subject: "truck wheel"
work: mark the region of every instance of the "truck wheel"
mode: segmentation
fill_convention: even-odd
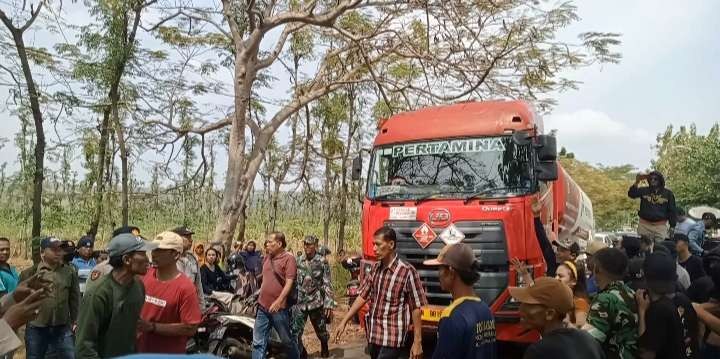
[[[243,341],[232,338],[225,338],[219,345],[215,353],[217,355],[223,358],[244,359],[251,358],[252,352],[252,345],[246,341],[242,340]]]

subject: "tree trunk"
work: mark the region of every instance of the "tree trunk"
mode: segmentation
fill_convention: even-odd
[[[238,145],[230,145],[228,153],[228,168],[220,211],[219,210],[214,236],[214,241],[221,243],[227,246],[231,246],[232,237],[239,219],[242,214],[242,210],[249,197],[253,187],[253,182],[257,174],[263,159],[262,153],[256,148],[249,156],[245,156],[242,149],[238,149]],[[234,124],[231,129],[231,143],[237,141],[236,127]],[[263,145],[263,152],[267,145],[267,140],[261,141],[259,138],[256,143],[258,146]],[[247,162],[247,166],[242,165]]]
[[[245,205],[242,210],[238,218],[238,222],[237,227],[238,227],[237,242],[242,243],[246,242],[245,241],[246,222],[247,218],[247,205]]]
[[[330,225],[332,218],[332,205],[333,197],[330,192],[331,192],[331,184],[332,178],[331,161],[332,161],[329,157],[325,157],[325,172],[324,195],[324,202],[325,206],[323,222],[323,245],[327,247],[329,240]]]
[[[34,153],[35,164],[33,178],[32,224],[31,236],[34,237],[41,235],[42,203],[42,198],[44,174],[44,159],[46,143],[45,139],[42,114],[39,103],[39,95],[36,88],[29,63],[22,32],[18,30],[12,31],[13,37],[15,43],[28,90],[30,101],[30,105],[34,122],[36,138]]]
[[[270,224],[270,228],[274,231],[276,230],[277,218],[278,209],[279,195],[281,185],[280,178],[279,178],[274,181],[274,188],[271,197],[271,209]],[[282,179],[285,176],[281,176]]]
[[[140,23],[141,13],[144,7],[140,2],[132,10],[135,12],[132,25],[130,30],[127,34],[127,38],[123,38],[121,44],[114,44],[122,46],[122,58],[117,61],[114,65],[114,71],[112,81],[110,84],[108,97],[110,101],[110,106],[106,107],[103,112],[103,118],[101,126],[101,135],[99,143],[98,166],[98,183],[95,201],[95,213],[88,234],[96,236],[102,212],[102,205],[104,188],[103,173],[105,165],[114,161],[107,161],[106,155],[111,123],[110,122],[111,118],[119,129],[115,131],[120,147],[122,164],[123,188],[123,225],[127,225],[129,214],[128,198],[129,194],[128,177],[127,148],[123,149],[126,145],[123,131],[119,120],[118,109],[120,97],[120,93],[119,89],[122,77],[128,60],[132,54],[135,44],[136,33]],[[129,24],[128,17],[124,16],[124,26],[126,29]],[[112,187],[112,181],[109,181]]]
[[[113,121],[115,125],[115,131],[119,148],[119,152],[121,160],[121,208],[122,226],[129,226],[129,174],[128,153],[125,139],[123,126],[119,118],[118,109],[118,98],[112,100],[111,104]]]
[[[339,209],[337,246],[336,251],[344,250],[345,232],[345,227],[347,220],[348,181],[347,180],[348,162],[350,155],[350,149],[352,145],[352,141],[357,127],[357,123],[355,120],[355,93],[353,88],[351,87],[348,92],[348,99],[350,103],[349,110],[349,115],[348,132],[344,152],[341,161],[341,188]]]
[[[110,130],[109,127],[111,112],[110,108],[106,108],[103,112],[103,117],[100,128],[100,137],[98,146],[99,146],[96,165],[97,172],[95,198],[93,219],[92,220],[88,231],[88,235],[93,236],[97,236],[100,220],[102,213],[103,195],[105,191],[105,169],[108,156],[107,155],[107,150],[109,139]]]
[[[222,200],[214,234],[214,242],[221,243],[230,248],[237,223],[252,189],[254,181],[264,157],[271,135],[263,132],[258,133],[255,139],[255,145],[250,154],[245,153],[246,142],[245,135],[250,98],[252,91],[252,82],[248,79],[254,79],[256,74],[250,71],[253,63],[249,59],[256,54],[250,54],[239,46],[236,46],[237,55],[235,60],[234,99],[235,112],[232,120],[228,145],[228,166]]]

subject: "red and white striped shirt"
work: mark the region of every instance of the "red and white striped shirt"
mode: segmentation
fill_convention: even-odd
[[[376,345],[396,348],[403,347],[406,335],[412,322],[411,312],[427,304],[425,294],[418,274],[414,267],[400,259],[396,255],[388,267],[382,267],[380,262],[375,263],[369,273],[362,282],[359,295],[369,302],[369,312],[366,317],[366,329],[368,337],[368,342]]]

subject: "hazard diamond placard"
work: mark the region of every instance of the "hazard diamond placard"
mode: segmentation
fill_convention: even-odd
[[[414,238],[422,248],[425,248],[431,244],[437,237],[436,233],[424,222],[413,234]]]

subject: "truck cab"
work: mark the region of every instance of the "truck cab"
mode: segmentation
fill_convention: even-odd
[[[534,266],[533,275],[540,276],[545,272],[544,260],[534,232],[534,219],[530,206],[533,198],[539,198],[543,206],[543,225],[550,239],[590,236],[592,223],[592,208],[587,197],[557,163],[555,138],[543,134],[542,122],[528,103],[521,101],[488,101],[439,106],[396,115],[380,123],[370,156],[362,211],[363,275],[375,259],[372,235],[377,229],[386,226],[393,228],[397,235],[396,251],[400,257],[414,266],[419,273],[429,305],[423,309],[423,325],[430,331],[434,331],[443,309],[451,303],[451,294],[440,289],[437,269],[423,266],[423,261],[435,258],[446,245],[462,242],[470,245],[481,264],[480,278],[474,287],[476,294],[490,306],[495,315],[498,340],[533,342],[538,338],[537,333],[530,333],[520,328],[517,306],[510,298],[506,287],[524,285],[509,265],[510,258],[517,258]],[[362,162],[357,158],[353,166],[353,177],[360,178]]]

